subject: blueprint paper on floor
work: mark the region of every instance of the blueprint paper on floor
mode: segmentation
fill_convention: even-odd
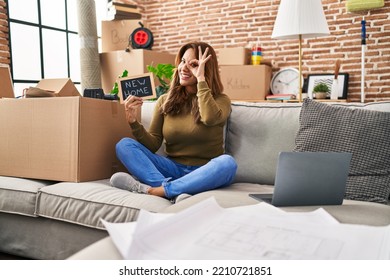
[[[110,223],[102,219],[101,220],[103,224],[107,230],[113,242],[117,248],[124,259],[129,259],[128,253],[131,245],[133,241],[133,235],[137,224],[136,222],[122,223]],[[148,213],[154,218],[150,220],[154,223],[156,223],[163,219],[167,218],[174,214],[168,214]],[[144,225],[147,226],[146,221]]]
[[[390,243],[390,227],[375,227],[355,225],[340,224],[322,208],[312,212],[286,212],[264,203],[254,205],[223,209],[216,203],[215,199],[211,198],[176,214],[153,214],[146,211],[141,212],[132,235],[133,240],[122,249],[125,259],[279,259],[389,259]]]
[[[107,230],[113,242],[118,249],[120,253],[124,259],[129,259],[130,247],[133,240],[133,236],[136,226],[139,225],[139,229],[146,228],[150,225],[155,224],[175,214],[151,213],[141,209],[139,217],[143,221],[138,224],[136,222],[122,223],[111,223],[101,219],[103,224]],[[260,204],[234,208],[238,213],[241,209],[246,212],[248,209],[253,208],[257,209],[259,211],[263,211],[264,214],[271,213],[285,213],[284,211],[271,206],[264,203],[260,203]],[[212,205],[216,211],[221,209],[217,204],[213,203]]]
[[[128,259],[127,253],[133,241],[133,234],[135,229],[136,223],[137,222],[123,223],[110,223],[102,219],[101,220],[102,222],[109,234],[114,244],[124,259]]]

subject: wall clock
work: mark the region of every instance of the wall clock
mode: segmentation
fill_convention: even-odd
[[[299,93],[299,72],[297,69],[293,68],[284,68],[275,73],[271,81],[271,92],[274,94],[294,94],[296,97]],[[303,85],[303,76],[301,75],[302,87]]]

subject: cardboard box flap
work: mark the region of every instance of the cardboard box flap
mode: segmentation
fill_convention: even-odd
[[[50,91],[54,91],[56,95],[60,97],[67,96],[80,96],[80,94],[72,81],[68,78],[61,78],[57,79],[44,79],[39,82],[36,87],[41,89]]]
[[[8,66],[4,67],[2,67],[4,66],[0,67],[0,98],[14,98],[14,94],[12,82],[9,68]]]

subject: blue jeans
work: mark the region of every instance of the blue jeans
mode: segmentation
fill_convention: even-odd
[[[167,157],[152,153],[152,152],[136,140],[129,138],[124,138],[116,144],[116,153],[118,158],[132,175],[136,177],[139,181],[152,187],[164,186],[166,198],[173,198],[182,193],[193,194],[226,186],[232,183],[237,169],[237,165],[233,157],[226,155],[219,156],[211,160],[206,164],[202,166],[189,166],[178,163]]]

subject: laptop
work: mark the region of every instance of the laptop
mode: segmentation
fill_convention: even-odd
[[[352,155],[351,153],[321,152],[280,152],[276,172],[274,194],[249,194],[250,197],[269,203],[275,206],[297,206],[320,205],[341,205],[343,201]]]

